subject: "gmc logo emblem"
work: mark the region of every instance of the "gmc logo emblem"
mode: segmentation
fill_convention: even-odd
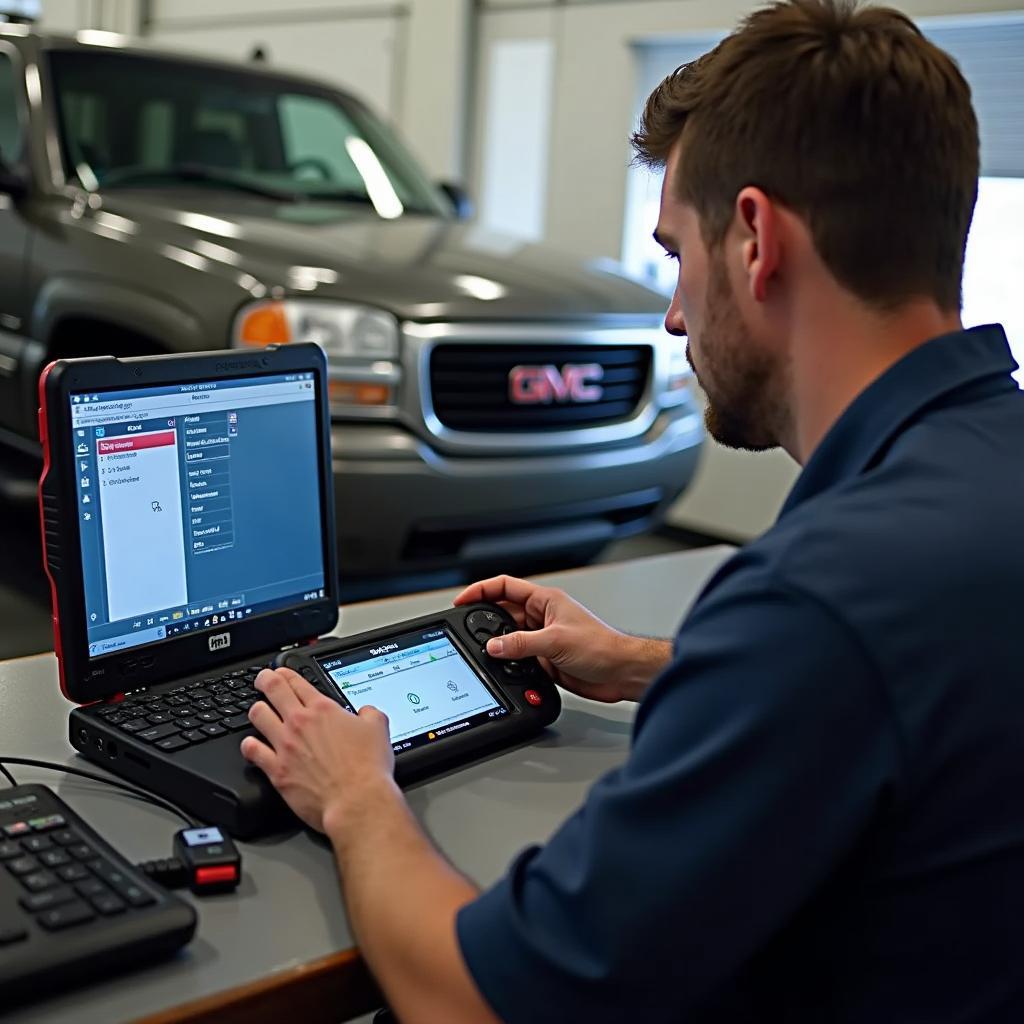
[[[560,371],[555,365],[532,366],[528,365],[516,365],[509,373],[509,399],[513,404],[528,405],[573,402],[578,403],[595,402],[603,397],[603,389],[597,382],[603,378],[603,368],[599,363],[585,364],[565,364]]]
[[[231,634],[227,632],[209,637],[208,648],[212,652],[224,649],[231,645]]]

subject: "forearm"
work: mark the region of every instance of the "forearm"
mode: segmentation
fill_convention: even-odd
[[[671,661],[673,656],[673,648],[671,642],[659,639],[627,635],[621,671],[623,690],[626,699],[637,701],[641,700],[653,679],[663,671]]]
[[[445,861],[416,822],[398,788],[390,780],[362,798],[363,810],[348,811],[347,820],[335,823],[325,816],[325,827],[335,849],[349,919],[361,951],[402,1024],[443,1020],[449,1023],[495,1021],[472,982],[458,946],[454,921],[460,908],[475,898],[479,890]]]

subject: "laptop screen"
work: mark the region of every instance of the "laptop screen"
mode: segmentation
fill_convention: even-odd
[[[232,622],[323,598],[326,587],[320,489],[316,389],[313,372],[304,372],[70,394],[71,418],[89,656],[95,658],[192,632],[215,631]]]

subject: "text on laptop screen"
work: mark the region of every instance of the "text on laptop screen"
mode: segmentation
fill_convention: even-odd
[[[89,654],[93,658],[190,632],[220,629],[225,623],[323,598],[326,587],[320,497],[316,386],[311,372],[70,395]]]

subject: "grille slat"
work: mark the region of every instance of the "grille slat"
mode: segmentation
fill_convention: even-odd
[[[431,352],[430,381],[434,413],[447,428],[468,431],[550,431],[600,425],[625,419],[634,414],[644,394],[650,372],[652,353],[650,346],[532,345],[498,344],[494,345],[440,344]],[[525,405],[511,402],[509,374],[516,366],[553,367],[560,374],[566,365],[599,364],[603,370],[600,399],[584,403],[549,395],[550,400]]]

